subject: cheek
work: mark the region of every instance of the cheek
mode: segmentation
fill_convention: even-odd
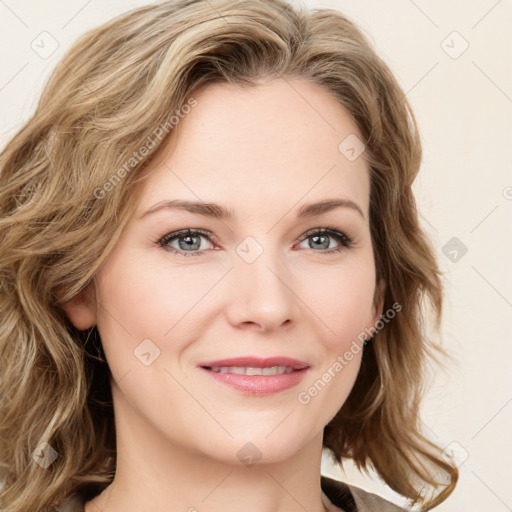
[[[372,312],[374,288],[374,279],[370,269],[346,273],[339,272],[329,281],[329,286],[324,293],[315,292],[314,297],[317,306],[311,308],[319,318],[318,326],[324,334],[318,338],[318,360],[319,364],[309,378],[301,385],[297,395],[297,400],[304,413],[318,419],[318,424],[325,426],[334,417],[348,397],[359,373],[364,347],[364,328],[374,324],[370,320]]]
[[[317,314],[320,323],[325,327],[327,347],[333,350],[340,350],[372,323],[373,309],[373,301],[375,289],[375,272],[371,259],[366,262],[362,261],[357,264],[324,272],[320,269],[318,275],[310,274],[302,293],[308,306]]]
[[[346,400],[356,380],[360,367],[364,345],[365,329],[373,324],[373,300],[375,288],[375,274],[372,256],[358,258],[356,263],[331,269],[327,272],[323,269],[310,273],[301,292],[307,299],[307,304],[317,317],[318,366],[310,377],[300,388],[297,398],[302,407],[326,424],[336,413]]]
[[[121,260],[113,254],[97,276],[97,294],[99,303],[97,324],[108,360],[114,375],[122,375],[133,366],[137,352],[146,346],[158,354],[158,349],[163,357],[157,363],[169,359],[171,346],[174,355],[180,352],[187,339],[194,336],[192,330],[200,326],[200,318],[201,306],[208,302],[202,300],[223,274],[221,270],[218,277],[215,272],[196,269],[195,271],[162,265],[151,267],[139,257],[125,257]],[[146,341],[150,339],[156,348]]]

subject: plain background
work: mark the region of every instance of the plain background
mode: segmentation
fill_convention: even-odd
[[[512,68],[510,50],[512,46],[512,4],[510,0],[480,0],[471,2],[431,0],[303,1],[310,8],[330,7],[344,12],[363,29],[397,77],[415,112],[423,139],[424,159],[415,189],[423,224],[435,243],[447,290],[441,344],[455,356],[456,363],[432,373],[432,385],[425,399],[422,414],[426,434],[456,458],[461,475],[457,490],[438,511],[512,511],[512,445],[510,431],[512,416],[512,372],[508,369],[512,356],[510,322],[512,318],[512,274],[509,269],[512,258],[512,159],[510,155],[512,128]],[[44,0],[0,0],[0,143],[2,147],[33,111],[45,81],[70,44],[82,33],[122,12],[149,2],[130,0]],[[404,502],[374,475],[360,475],[350,463],[341,471],[324,458],[323,473],[358,485],[400,503]],[[52,45],[59,45],[51,55],[40,55],[44,51],[52,51]]]

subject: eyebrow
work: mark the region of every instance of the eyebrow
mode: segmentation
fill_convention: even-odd
[[[220,219],[236,220],[236,214],[233,210],[214,203],[206,202],[183,200],[175,199],[177,200],[165,200],[156,204],[151,207],[141,215],[141,219],[155,212],[167,209],[178,209],[205,216]],[[364,220],[365,216],[361,208],[354,202],[348,199],[328,199],[320,202],[306,204],[300,207],[297,213],[297,218],[305,218],[320,215],[340,207],[349,208],[358,212]]]

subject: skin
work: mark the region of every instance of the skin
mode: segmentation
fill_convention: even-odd
[[[323,430],[345,401],[360,369],[361,351],[305,405],[297,398],[328,370],[364,329],[374,326],[382,312],[382,303],[376,304],[375,270],[369,224],[369,171],[364,155],[350,162],[337,148],[348,134],[360,135],[352,118],[325,89],[305,81],[280,79],[243,90],[228,84],[209,85],[193,94],[199,104],[179,123],[180,137],[167,146],[161,160],[137,192],[141,196],[137,209],[89,288],[64,306],[70,319],[81,330],[97,324],[112,375],[118,451],[116,479],[103,493],[86,504],[86,512],[184,511],[222,512],[243,507],[246,512],[324,511],[330,507],[321,493],[320,477]],[[264,357],[282,355],[308,362],[310,371],[298,386],[267,396],[251,396],[217,382],[197,367],[200,362],[244,355]],[[178,199],[218,203],[236,212],[237,220],[211,218],[179,209],[164,209],[140,218],[143,213],[161,200]],[[173,253],[156,242],[167,233],[187,228],[199,228],[213,232],[215,240],[200,236],[191,256]],[[344,206],[309,218],[297,218],[296,211],[306,203],[338,198],[349,199],[359,206],[363,214]],[[301,238],[309,229],[333,226],[353,239],[353,246],[345,249],[336,238]],[[143,339],[151,339],[161,352],[147,367],[133,353]],[[264,251],[250,264],[237,253],[237,247],[250,235]],[[261,458],[248,467],[237,453],[243,448]],[[185,253],[183,238],[170,242],[170,246]],[[341,252],[325,253],[331,248],[341,247]],[[248,245],[250,255],[257,245]]]

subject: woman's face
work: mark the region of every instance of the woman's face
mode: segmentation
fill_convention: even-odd
[[[262,461],[284,460],[308,443],[319,442],[323,429],[345,401],[355,381],[361,362],[361,333],[378,322],[382,307],[374,306],[375,272],[369,225],[369,172],[357,138],[362,138],[349,114],[321,87],[297,80],[278,80],[243,91],[226,84],[209,85],[194,95],[198,105],[179,122],[180,137],[141,187],[138,207],[115,247],[95,277],[91,301],[67,309],[72,321],[82,329],[96,322],[113,377],[116,421],[124,425],[133,425],[164,445],[173,445],[226,462],[241,463],[245,449]],[[221,361],[234,358],[256,358],[267,370],[256,369],[258,361]],[[285,374],[272,375],[271,366],[285,366]],[[293,358],[307,367],[302,370],[282,358]],[[228,368],[226,373],[204,368],[208,365]],[[193,233],[169,235],[189,228]],[[202,203],[180,207],[178,202]],[[328,207],[343,200],[346,206]],[[310,206],[328,201],[327,206]],[[332,231],[318,233],[324,227]]]

